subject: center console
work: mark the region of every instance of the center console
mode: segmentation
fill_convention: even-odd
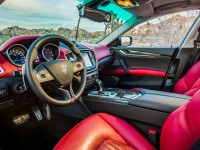
[[[136,121],[145,123],[146,124],[150,124],[156,126],[162,127],[163,124],[166,118],[175,110],[183,105],[188,102],[191,98],[190,96],[183,95],[171,93],[159,91],[147,90],[141,90],[136,92],[128,90],[122,89],[108,88],[106,88],[102,91],[90,91],[87,96],[84,96],[83,99],[88,108],[92,111],[96,113],[100,112],[104,112],[116,115],[125,118]]]
[[[139,97],[140,97],[143,95],[139,92],[133,92],[128,90],[120,89],[116,89],[110,88],[110,89],[108,88],[101,92],[97,91],[92,91],[88,93],[89,96],[94,97],[106,98],[107,100],[122,101],[128,102],[128,101],[136,99]]]

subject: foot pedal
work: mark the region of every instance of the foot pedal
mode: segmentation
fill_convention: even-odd
[[[45,103],[43,106],[43,114],[46,119],[49,120],[51,119],[51,113],[49,105]]]
[[[14,119],[12,119],[14,123],[18,126],[28,121],[29,119],[29,114],[27,113],[28,114],[23,114],[13,118]]]
[[[38,106],[36,105],[32,105],[31,108],[34,114],[38,121],[41,121],[43,119],[42,114]]]

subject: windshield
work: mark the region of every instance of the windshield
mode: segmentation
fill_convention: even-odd
[[[9,39],[16,36],[27,35],[35,35],[56,34],[64,36],[71,40],[75,40],[78,18],[79,20],[79,13],[77,8],[83,3],[79,0],[44,0],[6,0],[0,7],[0,12],[1,16],[0,21],[0,45]],[[87,19],[81,19],[78,41],[89,43],[96,43],[101,40],[106,36],[111,33],[117,28],[133,16],[131,14],[113,3],[108,4],[110,5],[104,6],[99,6],[99,9],[103,10],[112,14],[112,21],[109,23],[97,23]]]

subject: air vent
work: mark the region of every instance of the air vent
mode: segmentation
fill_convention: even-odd
[[[109,51],[112,56],[114,52],[111,48]]]
[[[93,52],[91,52],[91,59],[95,60],[95,56]]]

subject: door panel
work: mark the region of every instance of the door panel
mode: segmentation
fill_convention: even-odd
[[[109,69],[105,71],[103,75],[106,77],[106,82],[104,82],[105,86],[109,86],[112,87],[114,83],[110,84],[109,83],[108,77],[113,78],[113,77],[118,78],[118,83],[114,84],[121,88],[148,88],[158,90],[160,89],[162,85],[169,68],[170,65],[176,48],[151,48],[123,47],[116,47],[118,48],[113,48],[114,54],[114,61],[112,65]]]

